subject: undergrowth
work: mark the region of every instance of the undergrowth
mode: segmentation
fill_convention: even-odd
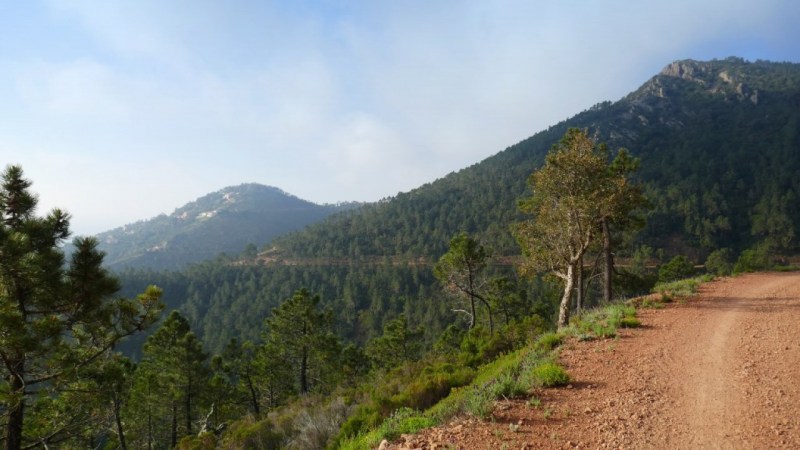
[[[384,439],[391,440],[404,433],[414,433],[426,428],[443,423],[457,415],[466,414],[481,418],[487,418],[491,415],[495,400],[528,397],[534,388],[558,386],[569,383],[569,377],[565,370],[555,363],[553,353],[562,340],[562,335],[554,333],[542,334],[531,346],[504,354],[492,361],[479,367],[471,383],[452,389],[449,395],[425,411],[404,408],[400,414],[396,413],[373,430],[341,441],[339,448],[349,450],[375,448]]]
[[[696,293],[698,288],[702,283],[710,281],[713,279],[713,275],[707,275],[664,283],[659,283],[653,288],[653,292],[662,295],[662,299],[666,297],[667,300],[677,297],[688,297]]]
[[[634,306],[621,303],[616,303],[607,306],[588,311],[574,318],[571,324],[565,331],[568,334],[575,336],[580,340],[587,340],[597,338],[611,338],[616,337],[618,328],[634,328],[640,325],[639,321],[635,318],[636,310]]]
[[[541,405],[540,401],[531,395],[536,389],[567,385],[570,381],[569,375],[556,361],[559,348],[566,336],[574,336],[580,339],[590,339],[615,337],[619,328],[632,328],[640,326],[635,306],[617,303],[590,311],[576,317],[570,326],[557,333],[553,332],[543,333],[528,346],[502,354],[492,361],[476,367],[469,377],[452,384],[449,394],[427,409],[402,408],[381,424],[368,432],[359,434],[339,442],[340,448],[348,450],[376,448],[383,439],[391,440],[404,433],[416,433],[423,429],[443,423],[458,415],[467,414],[484,419],[491,417],[496,400],[530,397],[529,404]]]

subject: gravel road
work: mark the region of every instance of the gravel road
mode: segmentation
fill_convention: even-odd
[[[583,342],[568,341],[559,357],[574,381],[569,387],[538,391],[542,404],[536,408],[523,400],[497,402],[491,421],[481,421],[465,417],[415,436],[405,436],[391,448],[450,449],[613,448],[736,449],[800,448],[800,273],[767,273],[727,278],[703,285],[698,295],[669,305],[665,308],[640,310],[641,329],[622,330],[618,339]]]

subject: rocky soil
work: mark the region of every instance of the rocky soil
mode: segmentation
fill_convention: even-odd
[[[618,339],[583,342],[567,342],[559,357],[574,381],[567,387],[536,392],[539,404],[524,399],[497,402],[491,421],[480,421],[467,416],[414,436],[406,436],[383,448],[404,449],[676,448],[764,449],[769,448],[800,448],[800,273],[769,273],[723,279],[704,285],[697,296],[670,304],[666,308],[639,310],[642,328],[622,330]]]

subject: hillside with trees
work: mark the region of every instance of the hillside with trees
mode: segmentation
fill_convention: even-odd
[[[633,181],[639,183],[649,206],[627,224],[611,225],[617,230],[607,245],[629,270],[613,274],[623,281],[615,295],[631,295],[649,290],[656,276],[643,269],[681,254],[689,265],[711,261],[730,266],[740,253],[781,257],[797,250],[796,225],[800,220],[797,199],[800,181],[793,175],[800,170],[798,115],[800,96],[800,64],[749,62],[734,58],[711,62],[682,61],[671,64],[637,90],[615,103],[604,103],[537,134],[477,164],[409,192],[333,216],[303,230],[273,240],[260,254],[206,262],[177,273],[123,272],[122,279],[132,294],[153,280],[166,287],[165,302],[182,311],[209,348],[219,352],[231,337],[257,338],[259,322],[280,301],[302,286],[322,296],[321,303],[334,309],[339,334],[362,344],[381,333],[386,323],[402,313],[413,323],[425,324],[430,340],[454,321],[465,320],[451,296],[439,289],[431,269],[456,234],[465,231],[494,255],[491,270],[517,278],[509,265],[521,252],[511,226],[525,218],[517,203],[531,193],[526,183],[533,169],[541,166],[548,150],[572,125],[586,130],[598,142],[605,142],[609,159],[625,156]],[[538,281],[524,290],[523,309],[541,311],[548,320],[556,320],[549,298],[553,285]],[[593,249],[583,263],[598,268],[586,274],[592,281],[607,263],[596,265],[597,255],[610,259],[612,252]],[[587,305],[610,296],[588,296]],[[593,280],[591,289],[602,289]]]
[[[764,240],[783,253],[797,250],[796,225],[800,219],[800,181],[795,175],[800,169],[800,107],[800,64],[730,59],[702,62],[689,60],[672,63],[638,89],[617,102],[605,102],[530,137],[481,162],[416,189],[348,213],[339,214],[303,230],[275,240],[267,249],[273,253],[289,256],[357,257],[371,255],[437,256],[445,252],[450,237],[459,230],[474,233],[504,256],[519,253],[508,227],[520,217],[515,202],[527,192],[525,182],[532,169],[541,165],[550,146],[571,127],[589,130],[590,137],[607,144],[612,153],[623,147],[642,162],[639,177],[653,206],[648,214],[647,225],[636,241],[675,254],[686,253],[700,260],[713,249],[725,247],[740,251]]]

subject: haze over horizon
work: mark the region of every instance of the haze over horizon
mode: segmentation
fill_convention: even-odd
[[[226,186],[252,182],[270,185],[313,202],[373,201],[408,190],[479,161],[598,102],[620,99],[674,60],[738,57],[800,63],[800,8],[789,0],[625,1],[568,1],[539,6],[531,2],[297,2],[131,1],[109,2],[41,0],[0,3],[0,164],[20,163],[40,197],[41,213],[57,205],[72,214],[75,234],[92,234],[164,213]]]

